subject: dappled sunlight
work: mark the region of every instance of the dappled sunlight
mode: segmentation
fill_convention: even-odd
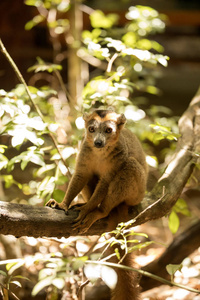
[[[127,105],[129,106],[126,106],[125,111],[124,113],[127,119],[130,120],[134,121],[138,121],[144,118],[145,118],[146,114],[145,114],[144,110],[139,109],[135,106],[131,105]]]
[[[96,281],[99,278],[101,278],[106,284],[109,288],[114,289],[117,283],[117,274],[114,269],[106,266],[99,265],[87,264],[84,269],[85,274],[88,279],[92,282]]]

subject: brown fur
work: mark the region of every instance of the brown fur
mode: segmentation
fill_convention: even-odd
[[[59,204],[54,200],[50,200],[46,205],[67,210],[75,197],[82,191],[86,203],[79,208],[80,211],[74,227],[80,230],[84,234],[92,224],[99,219],[106,217],[112,210],[120,205],[133,206],[141,202],[145,193],[147,173],[147,167],[143,150],[140,143],[134,134],[127,129],[123,128],[126,121],[124,114],[118,114],[110,110],[97,110],[90,114],[84,115],[86,133],[77,159],[76,168],[63,201]],[[124,296],[129,294],[129,291],[135,290],[135,285],[129,280],[135,276],[130,272],[125,272],[121,271],[119,277],[124,283],[123,288],[121,283],[117,284],[117,289],[120,289],[122,297],[118,291],[112,300],[121,300],[138,299],[131,296]],[[132,290],[131,285],[134,287]]]

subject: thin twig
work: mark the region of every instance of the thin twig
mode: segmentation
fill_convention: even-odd
[[[27,85],[19,69],[12,58],[7,51],[1,39],[0,40],[0,49],[12,67],[20,82],[23,84],[29,98],[29,99],[33,106],[36,111],[44,123],[45,123],[45,119],[42,113],[39,108],[35,102]],[[62,154],[59,148],[56,140],[54,136],[50,131],[49,134],[49,135],[53,142],[53,143],[59,154],[63,163],[67,169],[67,175],[70,179],[71,178],[71,174],[69,170],[68,166],[66,162],[62,156]]]
[[[5,289],[8,293],[9,294],[10,293],[15,299],[20,300],[10,289],[6,287],[2,284],[0,282],[0,287],[1,285],[2,289]],[[7,299],[9,299],[8,297]]]
[[[118,57],[118,53],[115,53],[109,61],[107,68],[107,70],[106,70],[108,73],[111,72],[112,67],[114,60]]]
[[[58,70],[54,70],[55,75],[57,78],[62,89],[67,96],[67,99],[69,104],[74,102],[71,96],[66,88],[61,76],[60,72]]]
[[[161,197],[153,203],[147,207],[141,212],[133,219],[133,225],[134,223],[134,222],[149,210],[163,199],[167,194],[166,192],[165,194],[165,186],[163,186],[163,193]],[[129,220],[128,224],[130,222]]]

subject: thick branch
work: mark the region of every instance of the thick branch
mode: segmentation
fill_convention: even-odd
[[[175,203],[180,195],[193,170],[194,164],[198,161],[200,150],[200,90],[199,90],[186,111],[180,119],[179,126],[181,137],[178,142],[176,150],[170,163],[161,177],[151,192],[147,194],[141,204],[134,207],[129,212],[129,219],[136,218],[135,226],[141,224],[153,219],[159,218],[167,214]],[[78,235],[78,232],[72,230],[72,225],[73,221],[77,216],[78,212],[72,209],[70,210],[68,215],[65,215],[64,211],[54,210],[47,207],[38,207],[9,203],[0,202],[0,209],[1,213],[0,220],[0,233],[5,234],[11,234],[15,236],[32,236],[37,237],[41,236],[52,237],[67,237],[73,235]],[[108,218],[112,219],[113,213],[107,218],[98,221],[88,230],[87,235],[98,235],[111,229],[108,225],[110,223]]]

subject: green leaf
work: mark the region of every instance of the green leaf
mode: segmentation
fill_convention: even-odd
[[[120,253],[118,248],[116,248],[114,249],[117,259],[120,260]]]
[[[182,264],[170,264],[166,266],[166,269],[169,275],[173,276],[176,272],[177,271],[181,271],[182,267],[183,267]]]
[[[30,279],[24,276],[20,275],[15,275],[17,276],[13,276],[13,278],[17,278],[26,280],[31,281]]]
[[[74,271],[75,269],[75,271],[79,269],[79,268],[83,268],[83,267],[85,263],[85,261],[89,258],[86,256],[81,256],[83,257],[79,257],[75,258],[75,259],[72,263],[72,267]]]
[[[7,167],[9,161],[7,157],[0,153],[0,170]]]
[[[122,40],[126,45],[126,46],[134,48],[137,40],[137,34],[134,32],[127,32],[124,36],[123,34]]]
[[[31,30],[32,28],[45,20],[45,17],[41,16],[42,15],[39,15],[35,16],[32,20],[28,21],[25,25],[25,30]]]
[[[177,214],[173,209],[171,213],[169,216],[168,222],[169,226],[169,228],[174,235],[176,233],[178,229],[180,224],[178,215]]]
[[[21,288],[22,286],[20,282],[15,280],[10,282],[10,283],[14,284],[19,287]]]
[[[4,145],[0,145],[0,153],[2,154],[6,151],[4,150],[8,148],[8,146]]]
[[[47,196],[47,195],[51,195],[53,193],[55,186],[55,177],[51,176],[46,176],[43,180],[38,187],[38,191],[37,192],[39,196],[43,198]]]
[[[129,247],[128,249],[129,253],[133,251],[142,249],[147,247],[153,243],[155,242],[153,241],[149,241],[147,242],[141,243],[136,245],[132,247]]]
[[[84,269],[84,272],[86,276],[90,281],[91,283],[95,283],[98,278],[100,278],[101,274],[100,272],[101,268],[101,266],[92,264],[87,264]]]
[[[115,24],[117,23],[118,19],[118,15],[116,14],[111,14],[105,15],[102,11],[98,10],[95,10],[90,16],[91,23],[92,27],[97,28],[110,28]]]
[[[42,1],[43,0],[26,0],[25,3],[26,5],[38,7],[38,5],[41,5]]]
[[[3,276],[7,277],[7,273],[1,270],[0,269],[0,274]]]
[[[55,189],[53,192],[52,196],[53,198],[54,199],[58,202],[60,203],[60,201],[61,203],[65,195],[65,192],[59,189]]]
[[[42,289],[52,284],[52,281],[55,279],[54,276],[49,276],[45,278],[44,279],[39,281],[34,287],[32,291],[32,296],[36,296]]]
[[[6,266],[6,268],[8,272],[9,275],[13,274],[13,272],[19,268],[24,265],[24,261],[22,258],[20,261],[12,263],[8,263]]]
[[[31,158],[30,156],[30,161],[35,164],[43,166],[45,165],[43,157],[41,154],[34,153],[34,155],[33,153]]]
[[[56,289],[63,289],[65,285],[65,280],[62,278],[56,278],[52,280],[52,284],[56,287],[58,288]]]
[[[61,175],[63,176],[59,176],[56,180],[55,183],[58,185],[64,185],[67,181],[68,183],[68,179],[67,176]]]
[[[172,132],[170,127],[168,126],[164,126],[158,123],[154,124],[150,124],[149,126],[153,128],[156,132],[155,135],[155,139],[158,140],[165,139],[165,138],[169,140],[173,140],[177,141],[180,136],[180,134],[177,134]]]
[[[173,209],[176,213],[180,213],[186,216],[191,216],[191,214],[188,208],[187,204],[185,200],[181,198],[179,198],[173,208]]]
[[[36,176],[39,177],[43,175],[45,173],[49,171],[54,169],[56,165],[53,163],[51,164],[46,164],[44,165],[36,171]]]
[[[2,177],[5,183],[5,187],[8,188],[10,188],[13,184],[17,185],[19,189],[22,189],[22,185],[16,181],[14,180],[12,175],[2,175]]]
[[[56,71],[60,71],[62,70],[62,66],[58,64],[48,63],[44,61],[39,57],[37,57],[37,63],[33,66],[28,69],[28,72],[34,71],[35,73],[47,71],[47,72],[52,73],[52,72],[58,70]]]

